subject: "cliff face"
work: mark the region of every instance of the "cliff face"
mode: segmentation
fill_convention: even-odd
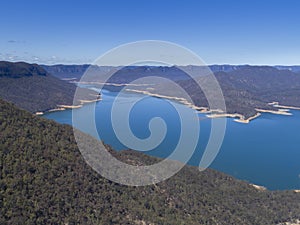
[[[47,72],[41,67],[36,64],[31,64],[20,62],[21,63],[2,62],[0,64],[0,97],[5,100],[14,103],[18,106],[31,112],[46,111],[58,107],[58,105],[72,105],[76,86],[53,76]],[[97,93],[91,92],[92,95]]]
[[[0,77],[18,78],[32,76],[45,76],[48,74],[47,73],[44,69],[40,67],[36,64],[30,64],[23,62],[11,63],[13,62],[0,61]]]
[[[59,78],[80,78],[88,68],[91,65],[54,65],[50,66],[46,65],[42,65],[40,66],[46,70],[46,71]]]

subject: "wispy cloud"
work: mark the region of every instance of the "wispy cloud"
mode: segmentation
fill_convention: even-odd
[[[70,58],[62,57],[57,55],[43,56],[35,54],[33,54],[27,51],[20,51],[12,50],[10,51],[5,53],[5,52],[0,53],[0,60],[16,62],[17,61],[23,61],[31,63],[44,64],[81,64],[92,63],[93,61],[92,59],[86,58]]]
[[[24,44],[27,42],[23,40],[12,40],[14,39],[6,41],[11,44],[16,44],[21,43],[19,44]]]

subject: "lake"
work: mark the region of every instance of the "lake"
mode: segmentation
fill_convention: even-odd
[[[293,116],[287,116],[264,113],[258,118],[247,124],[236,123],[232,118],[227,118],[227,126],[224,140],[219,153],[210,167],[251,183],[264,186],[271,190],[294,189],[300,189],[300,111],[292,110]],[[154,117],[159,117],[163,118],[168,128],[166,136],[162,143],[154,149],[144,153],[154,156],[164,158],[168,156],[177,145],[177,141],[180,135],[180,123],[177,112],[167,100],[147,96],[132,108],[129,121],[132,132],[139,138],[147,138],[150,134],[148,127],[150,119]],[[80,108],[75,110],[74,113],[83,114],[92,107],[95,107],[96,116],[95,120],[100,139],[114,147],[116,150],[127,149],[118,139],[114,133],[111,123],[110,117],[112,104],[117,93],[104,90],[102,92],[102,101],[92,104],[87,104]],[[188,164],[198,166],[210,133],[211,123],[211,119],[207,119],[204,114],[198,114],[200,121],[200,138],[196,150]],[[72,125],[72,110],[67,110],[63,111],[58,111],[46,114],[43,117],[57,121],[59,123]],[[127,104],[133,101],[138,96],[134,94],[129,94],[121,99],[121,104]],[[83,131],[89,133],[89,127],[84,127]],[[178,104],[178,107],[185,107],[185,106]]]

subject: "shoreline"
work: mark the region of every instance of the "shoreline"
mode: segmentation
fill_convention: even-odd
[[[274,104],[273,107],[285,109],[300,110],[300,107],[291,106],[287,106],[281,105],[277,102],[277,104]]]
[[[293,114],[291,113],[285,109],[278,109],[278,111],[273,110],[269,110],[261,109],[256,108],[255,110],[259,112],[266,113],[270,113],[280,115],[289,115],[289,116]]]
[[[279,110],[275,110],[255,108],[257,112],[256,114],[248,118],[241,114],[237,113],[225,113],[219,109],[209,109],[208,107],[198,106],[191,103],[186,99],[181,97],[178,97],[163,95],[152,93],[148,91],[126,88],[125,91],[146,95],[153,97],[174,100],[190,108],[195,110],[199,113],[207,114],[206,117],[211,119],[218,118],[235,118],[234,121],[240,123],[247,124],[262,115],[262,113],[272,113],[272,114],[289,116],[294,115],[290,112],[290,109],[295,110],[300,110],[300,107],[281,105],[277,102],[266,103],[278,109]],[[72,109],[81,108],[85,104],[100,101],[103,99],[97,99],[95,100],[80,100],[80,105],[58,105],[58,108],[51,109],[46,111],[35,112],[35,115],[41,116],[47,113],[58,111],[62,111],[68,109]],[[116,84],[110,83],[108,85],[121,85],[130,86],[127,84]],[[83,83],[99,83],[101,82],[80,82]],[[134,86],[144,86],[142,85],[131,85]],[[149,88],[149,90],[153,90],[153,88]]]
[[[139,84],[123,83],[107,83],[103,82],[91,81],[75,81],[70,83],[83,84],[94,84],[105,85],[118,87],[127,86],[139,87],[148,86],[152,86],[155,84]]]
[[[57,105],[57,108],[50,109],[50,110],[35,112],[34,115],[41,116],[45,114],[54,112],[59,111],[63,111],[69,109],[77,109],[83,107],[84,103],[85,104],[101,101],[103,99],[99,98],[101,99],[89,100],[80,100],[79,99],[80,103],[79,105]]]
[[[254,116],[247,118],[249,119],[235,119],[234,121],[242,123],[250,123],[250,121],[255,119],[259,117],[260,115],[261,117],[261,113],[260,112],[256,113]]]
[[[181,97],[175,97],[163,95],[157,94],[152,93],[148,91],[145,91],[133,89],[125,89],[126,91],[131,92],[137,93],[154,97],[158,98],[162,98],[172,100],[174,100],[187,106],[193,109],[197,110],[201,113],[209,113],[210,111],[207,107],[200,107],[195,105],[191,103],[186,99]],[[215,111],[222,112],[222,110],[215,109],[217,110],[211,110],[211,111]]]
[[[279,103],[277,102],[272,102],[267,104],[272,106],[278,108],[278,110],[274,110],[262,109],[254,108],[257,112],[256,114],[248,118],[245,118],[245,116],[241,114],[237,113],[224,113],[222,110],[218,109],[210,109],[206,107],[201,107],[194,105],[187,100],[187,99],[179,97],[175,97],[157,94],[147,91],[132,89],[126,89],[126,91],[131,92],[142,94],[154,97],[167,99],[174,100],[187,106],[193,109],[199,111],[197,112],[202,113],[209,114],[205,117],[212,118],[225,118],[223,117],[236,118],[234,121],[240,123],[248,124],[249,123],[263,114],[261,113],[270,113],[280,115],[290,116],[294,114],[289,112],[289,109],[298,110],[300,110],[300,107],[287,106],[279,105]]]
[[[265,191],[268,189],[266,187],[254,184],[252,184],[250,183],[251,186],[260,191]]]
[[[233,120],[236,122],[247,124],[251,122],[250,121],[255,119],[259,117],[262,114],[258,112],[259,113],[257,113],[253,116],[246,119],[244,115],[236,113],[234,114],[224,113],[226,114],[215,114],[205,115],[209,118],[225,118],[223,117],[235,118],[237,118]]]

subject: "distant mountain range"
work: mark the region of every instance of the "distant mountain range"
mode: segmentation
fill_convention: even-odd
[[[261,66],[239,65],[212,65],[210,67],[218,81],[222,89],[226,103],[227,113],[234,114],[240,114],[246,119],[250,118],[258,114],[257,109],[265,111],[265,110],[279,112],[278,109],[268,103],[279,102],[280,105],[300,107],[300,70],[300,66]],[[91,66],[89,72],[89,77],[84,81],[97,82],[104,82],[105,75],[110,74],[114,75],[106,82],[124,84],[129,83],[136,79],[151,76],[157,76],[173,80],[185,89],[190,95],[195,104],[200,107],[209,107],[206,98],[196,85],[192,82],[187,74],[183,70],[197,74],[196,79],[203,79],[205,71],[202,67],[193,66],[177,67],[132,66],[123,68],[119,67],[103,67]],[[49,72],[62,79],[70,78],[74,78],[74,81],[79,81],[81,77],[88,67],[88,65],[56,65],[54,66],[42,66]],[[179,97],[177,93],[162,84],[158,82],[150,87],[153,94],[161,94]],[[147,90],[147,86],[141,87],[134,87],[140,91]],[[106,86],[108,89],[115,90],[115,88]]]
[[[41,65],[44,69],[53,75],[60,78],[61,79],[75,78],[79,79],[86,71],[91,65],[87,64],[81,65],[65,65],[59,64],[57,65]],[[207,66],[211,69],[212,72],[231,72],[237,70],[238,70],[249,67],[256,67],[258,66],[242,65],[209,65],[211,66]],[[174,68],[170,67],[140,66],[138,67],[140,68],[145,68],[149,70],[151,70],[158,71],[160,74],[164,71],[170,72]],[[300,73],[300,66],[283,66],[277,65],[279,66],[272,66],[275,68],[281,70],[288,70],[292,72],[299,73]],[[99,67],[95,66],[93,67],[96,68],[100,71],[106,72],[114,69],[115,71],[120,69],[122,67],[103,66]],[[133,70],[131,69],[138,68],[134,66],[133,66],[131,67],[125,67],[127,68]],[[194,68],[197,66],[187,66],[186,67]],[[262,66],[260,67],[264,67],[266,66]]]
[[[276,68],[282,70],[288,70],[293,72],[300,73],[300,66],[273,66]]]
[[[15,103],[20,107],[32,112],[45,111],[64,105],[72,105],[76,86],[72,82],[79,81],[81,77],[88,68],[90,77],[84,79],[86,83],[93,82],[93,86],[97,86],[97,82],[105,82],[119,84],[127,84],[137,79],[152,76],[156,76],[172,80],[182,87],[191,97],[195,105],[199,107],[209,107],[207,100],[203,93],[186,72],[195,74],[195,79],[204,81],[207,70],[203,67],[194,66],[176,67],[136,66],[123,67],[101,67],[85,65],[58,65],[50,66],[22,63],[0,62],[0,96],[6,100]],[[221,87],[226,103],[226,113],[234,115],[239,115],[246,120],[255,116],[261,111],[267,111],[281,113],[278,107],[274,107],[276,101],[280,105],[295,107],[300,107],[300,75],[298,66],[278,66],[274,67],[268,66],[230,65],[212,65],[210,67],[218,81]],[[182,97],[173,89],[165,85],[165,82],[157,82],[151,79],[151,87],[147,84],[139,87],[130,88],[139,91],[147,91],[153,94],[157,94],[168,95],[174,97]],[[85,93],[82,100],[95,100],[95,97],[98,93],[85,89]],[[117,91],[121,88],[109,84],[104,87],[113,91]],[[112,75],[108,81],[103,78],[107,75]],[[81,104],[81,102],[76,102],[76,104]]]
[[[177,174],[171,178],[158,184],[141,187],[131,187],[117,184],[102,177],[86,164],[78,149],[71,126],[63,125],[35,116],[0,99],[0,220],[0,224],[170,224],[174,225],[179,224],[278,224],[296,221],[300,214],[300,193],[293,191],[269,191],[235,179],[222,173],[209,169],[201,172],[195,167],[186,166]],[[122,161],[136,165],[150,165],[160,160],[134,151],[126,151],[116,152],[110,148],[109,152]],[[94,139],[82,133],[85,138],[89,139],[90,147],[93,148]]]
[[[5,100],[14,103],[20,107],[29,111],[32,112],[46,111],[60,107],[60,105],[73,105],[73,101],[76,85],[70,83],[53,76],[37,64],[30,64],[22,62],[16,63],[0,61],[0,97]],[[86,91],[92,94],[95,93],[91,91]]]

